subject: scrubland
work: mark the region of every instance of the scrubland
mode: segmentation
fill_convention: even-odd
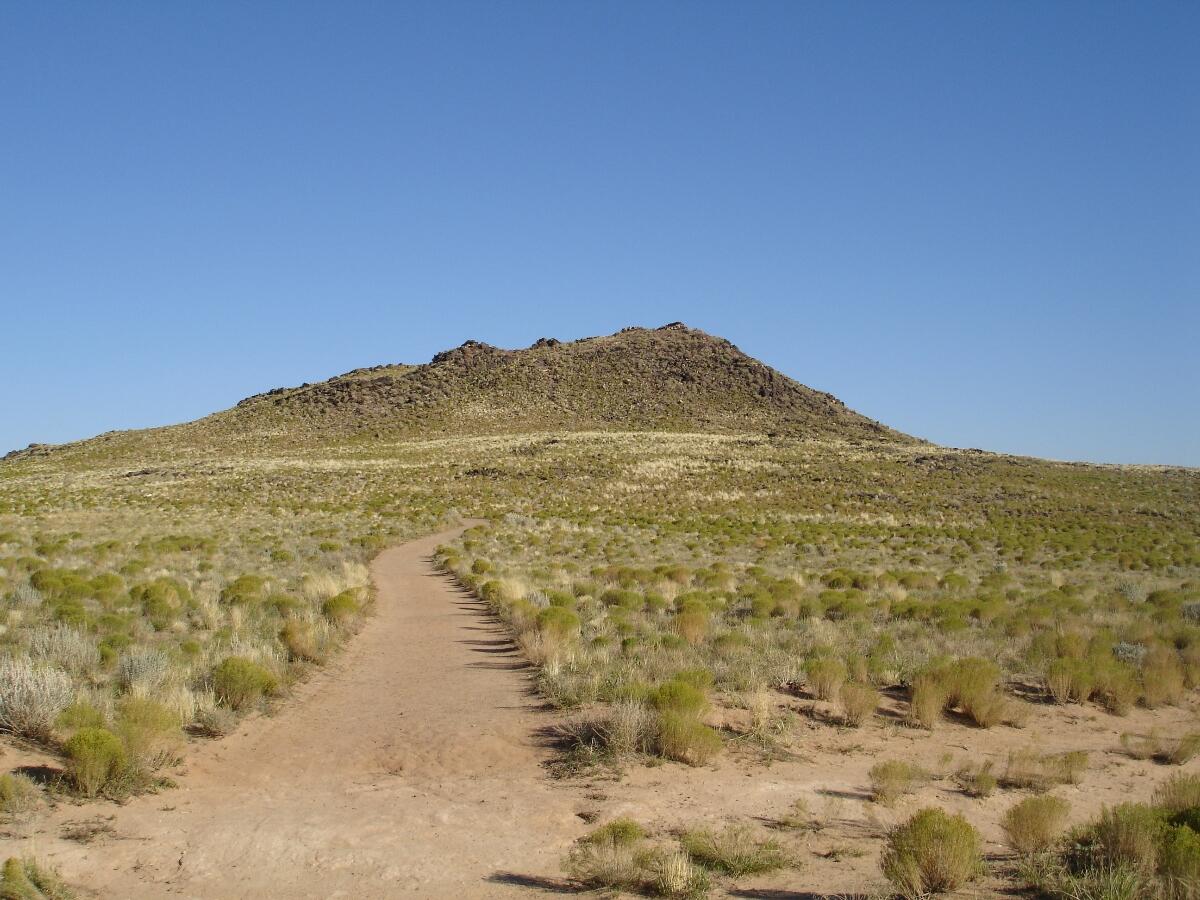
[[[700,896],[733,878],[767,887],[790,870],[830,892],[862,886],[826,883],[849,858],[911,897],[968,884],[1031,884],[1051,896],[1195,896],[1200,843],[1183,799],[1192,782],[1165,779],[1200,751],[1193,690],[1200,684],[1200,477],[1190,470],[1081,466],[898,443],[754,435],[544,431],[520,436],[393,439],[375,434],[326,441],[313,434],[239,440],[236,453],[185,431],[123,436],[0,464],[0,729],[61,759],[60,772],[33,778],[9,772],[0,799],[11,822],[26,821],[40,804],[161,788],[189,742],[227,733],[239,716],[285,701],[290,684],[335,653],[373,602],[364,563],[381,547],[433,530],[438,523],[475,515],[490,520],[439,551],[437,560],[511,628],[545,698],[561,711],[555,775],[601,781],[655,821],[600,825],[564,861],[578,882],[671,896]],[[646,807],[637,786],[649,778],[700,786],[709,773],[736,766],[747,784],[784,772],[793,784],[756,810],[716,790],[707,807]],[[1141,806],[1100,809],[1074,791],[1133,780]],[[826,787],[851,787],[860,815],[812,812]],[[840,785],[824,770],[830,759],[847,759]],[[930,862],[928,847],[956,848]]]

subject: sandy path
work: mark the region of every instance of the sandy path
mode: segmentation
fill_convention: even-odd
[[[457,898],[529,895],[529,888],[507,883],[503,874],[556,874],[561,853],[583,827],[569,793],[548,780],[541,765],[547,754],[535,736],[549,722],[531,691],[528,675],[502,627],[490,620],[479,603],[433,571],[429,558],[434,548],[460,532],[456,529],[387,550],[371,566],[379,597],[375,613],[336,661],[301,687],[276,716],[248,721],[236,735],[193,749],[179,789],[136,799],[125,806],[60,807],[30,841],[38,855],[55,863],[68,880],[112,897],[297,898],[424,896]],[[115,836],[84,845],[60,838],[63,822],[111,814]],[[3,840],[0,850],[14,852],[14,841]]]

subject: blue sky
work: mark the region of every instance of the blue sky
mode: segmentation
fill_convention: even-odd
[[[747,352],[893,426],[942,443],[1072,459],[1200,465],[1200,4],[1190,3],[666,3],[293,3],[4,3],[0,15],[0,449],[196,418],[259,391],[387,361],[421,361],[470,337],[516,348],[545,335],[564,339],[677,320],[728,337]]]

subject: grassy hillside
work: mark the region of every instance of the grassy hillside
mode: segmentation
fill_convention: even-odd
[[[914,728],[1021,725],[1034,702],[1085,703],[1104,716],[1186,702],[1200,680],[1200,473],[1190,470],[1067,464],[936,447],[887,430],[697,331],[669,328],[507,352],[469,343],[424,366],[362,370],[316,385],[261,395],[199,422],[18,454],[0,464],[0,727],[65,756],[64,791],[117,794],[149,785],[190,734],[217,734],[335,651],[371,604],[364,563],[380,548],[467,514],[491,521],[441,552],[442,563],[483,596],[513,629],[550,701],[584,716],[573,737],[575,762],[612,762],[648,754],[696,765],[723,751],[711,710],[749,708],[763,696],[808,695],[842,704],[846,724],[871,717],[880,690],[900,691]],[[98,730],[116,736],[120,763],[89,782],[75,737]],[[32,686],[18,698],[8,687],[18,681]]]
[[[351,441],[366,444],[403,438],[533,432],[549,430],[640,430],[733,433],[776,433],[796,437],[902,442],[913,440],[851,411],[831,395],[810,389],[751,358],[726,341],[676,323],[657,329],[630,328],[612,335],[565,343],[544,338],[525,350],[504,350],[474,341],[436,355],[429,364],[378,366],[354,371],[317,384],[275,389],[243,400],[234,408],[186,425],[106,435],[65,448],[38,448],[13,454],[16,458],[53,452],[86,459],[138,459],[154,451],[178,456],[221,445],[240,453],[267,447],[338,445]]]

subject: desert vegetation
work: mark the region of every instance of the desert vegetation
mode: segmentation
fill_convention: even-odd
[[[870,854],[901,894],[947,889],[979,879],[977,825],[1052,893],[1106,866],[1157,890],[1178,891],[1189,856],[1187,807],[1163,813],[1166,801],[1106,812],[1087,833],[1070,830],[1093,811],[1058,797],[1115,766],[1165,774],[1200,751],[1191,714],[1200,680],[1200,478],[1186,470],[1063,464],[935,447],[877,427],[713,348],[715,374],[702,405],[682,386],[678,413],[655,407],[655,431],[620,431],[613,400],[593,403],[579,428],[553,428],[602,390],[584,367],[563,378],[556,408],[530,400],[531,359],[556,365],[567,351],[551,345],[543,357],[499,358],[487,348],[461,347],[424,374],[401,366],[353,373],[322,386],[266,394],[204,421],[18,454],[0,465],[0,723],[9,743],[52,755],[60,773],[47,783],[9,772],[0,786],[5,816],[28,817],[57,795],[113,799],[159,786],[191,742],[229,733],[239,718],[285,699],[298,678],[335,655],[373,605],[366,564],[379,549],[467,516],[488,520],[437,551],[437,562],[509,628],[543,697],[560,712],[561,774],[614,777],[642,764],[692,779],[734,760],[756,772],[838,748],[864,757],[845,790],[875,816]],[[623,821],[576,844],[566,868],[577,882],[694,897],[724,880],[798,871],[799,849],[741,823],[699,826],[682,821],[652,828]],[[669,335],[633,367],[666,384],[677,362]],[[485,365],[495,406],[456,419],[455,404],[482,376]],[[733,427],[745,391],[786,394]],[[959,848],[952,871],[934,871],[926,856],[931,840]],[[1050,722],[1079,722],[1079,736],[1044,748],[1039,735]],[[992,752],[933,766],[944,744],[984,745]],[[627,357],[602,341],[588,346],[588,365],[623,366]],[[820,835],[817,814],[758,811],[801,824],[787,833]],[[517,395],[529,433],[504,433],[506,402]],[[1146,847],[1137,861],[1112,850],[1129,831]],[[970,811],[1000,791],[994,816],[977,824]],[[908,741],[922,753],[880,751],[885,737]],[[404,418],[379,398],[402,397]],[[825,428],[800,427],[825,411]]]

